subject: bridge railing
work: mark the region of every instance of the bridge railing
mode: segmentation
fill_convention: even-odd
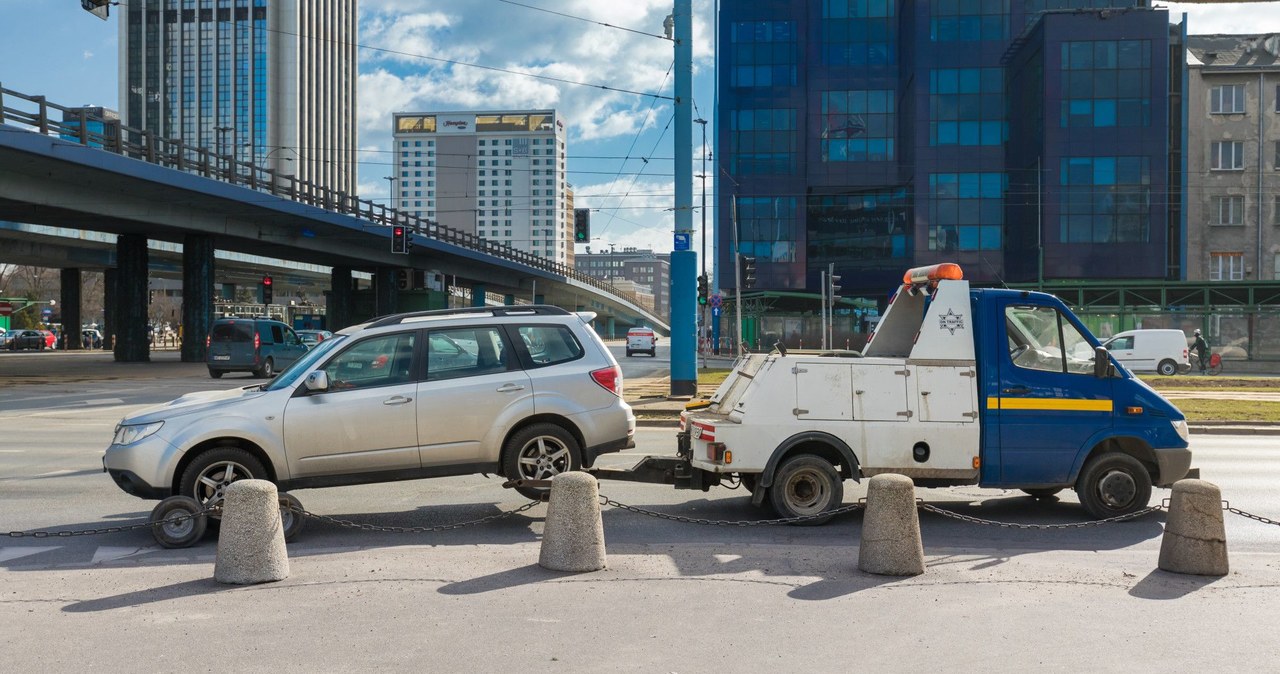
[[[572,279],[651,310],[652,306],[633,293],[621,290],[612,284],[568,266],[459,230],[442,226],[436,222],[340,191],[249,161],[139,129],[125,126],[117,120],[107,120],[85,107],[66,107],[47,101],[44,96],[28,95],[0,86],[0,123],[26,127],[33,131],[185,172],[245,187],[330,211],[356,217],[383,226],[403,225],[419,235]],[[55,111],[61,119],[50,116]]]

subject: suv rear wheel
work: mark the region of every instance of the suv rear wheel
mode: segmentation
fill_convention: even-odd
[[[580,469],[582,465],[580,446],[572,434],[561,427],[550,423],[537,423],[520,430],[508,439],[503,452],[503,469],[507,479],[548,480],[558,474]],[[519,493],[531,499],[540,499],[549,491],[543,488],[517,487]]]

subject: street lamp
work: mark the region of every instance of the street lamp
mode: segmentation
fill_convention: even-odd
[[[212,128],[217,134],[217,153],[220,159],[221,170],[226,173],[228,168],[227,159],[225,155],[225,133],[234,131],[234,127],[228,126],[217,126]]]
[[[396,208],[396,203],[395,199],[396,195],[396,187],[395,183],[397,179],[395,176],[387,176],[383,178],[389,182],[389,205],[394,211]]]

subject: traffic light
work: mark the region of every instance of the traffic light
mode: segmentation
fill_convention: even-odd
[[[698,283],[697,290],[698,294],[697,299],[698,305],[703,306],[707,305],[709,300],[709,287],[708,280],[706,275],[700,275],[698,278]]]
[[[574,209],[574,243],[584,244],[590,242],[590,210],[585,208]]]
[[[410,233],[408,227],[397,225],[393,227],[392,253],[407,254],[413,246],[409,235]]]
[[[263,302],[265,304],[271,304],[273,300],[273,278],[269,275],[265,275],[262,279],[261,283]]]
[[[835,306],[840,298],[837,293],[841,290],[841,285],[839,283],[841,276],[832,274],[828,276],[828,289],[827,296],[831,307],[835,307]]]
[[[756,258],[752,256],[748,256],[739,254],[739,259],[741,284],[743,289],[750,289],[754,287],[756,282]]]

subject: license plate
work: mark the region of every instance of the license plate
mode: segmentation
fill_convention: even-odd
[[[214,355],[213,360],[217,361],[221,361],[230,360],[230,355]]]

